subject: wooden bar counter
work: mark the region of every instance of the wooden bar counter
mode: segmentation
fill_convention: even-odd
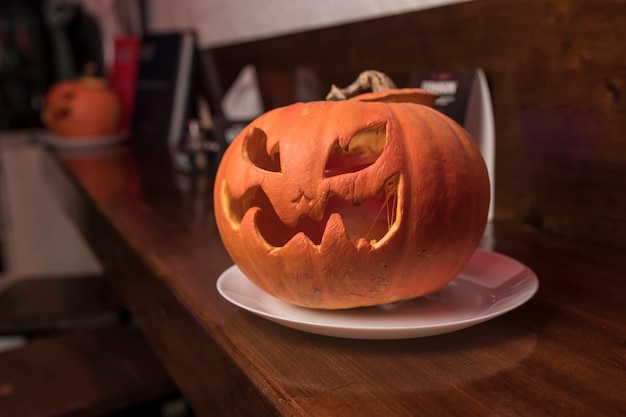
[[[175,172],[168,155],[154,149],[120,147],[94,152],[61,152],[49,150],[43,173],[102,262],[112,284],[197,415],[202,416],[558,416],[624,416],[626,412],[626,267],[622,251],[578,242],[512,222],[495,221],[493,250],[510,256],[529,266],[539,276],[540,288],[533,298],[513,311],[479,325],[444,335],[400,340],[359,340],[322,336],[291,329],[256,316],[229,303],[216,290],[216,278],[232,263],[220,241],[213,216],[211,175],[186,175]]]

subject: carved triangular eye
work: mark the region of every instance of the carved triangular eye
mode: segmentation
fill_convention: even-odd
[[[330,177],[347,173],[359,171],[373,164],[380,156],[386,144],[386,124],[381,123],[362,130],[358,132],[352,137],[347,145],[342,147],[338,140],[334,146],[327,160],[325,168],[325,176]]]
[[[272,172],[281,172],[280,156],[278,142],[268,153],[267,148],[267,137],[264,131],[258,128],[252,127],[248,132],[244,141],[243,148],[244,158],[260,169]]]

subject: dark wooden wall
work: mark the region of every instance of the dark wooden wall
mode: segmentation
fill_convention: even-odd
[[[496,218],[519,220],[556,233],[612,246],[626,246],[626,0],[476,0],[462,4],[220,48],[211,51],[223,85],[229,85],[243,66],[250,63],[256,65],[261,83],[276,86],[274,104],[288,99],[286,86],[297,67],[304,66],[314,70],[325,85],[350,83],[361,70],[372,68],[387,72],[401,85],[407,81],[409,72],[414,69],[484,68],[492,91],[496,128]]]

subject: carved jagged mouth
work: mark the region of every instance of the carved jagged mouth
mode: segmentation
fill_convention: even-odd
[[[360,241],[365,240],[374,246],[383,241],[396,228],[399,221],[399,208],[398,194],[400,175],[396,174],[386,181],[378,194],[356,205],[349,202],[337,195],[330,195],[326,202],[322,218],[317,220],[307,216],[300,217],[296,225],[287,225],[278,216],[270,200],[261,187],[255,187],[248,190],[241,198],[237,199],[232,196],[225,181],[222,186],[222,199],[228,205],[224,208],[229,215],[233,227],[238,228],[245,214],[250,210],[257,210],[256,217],[256,227],[261,237],[270,245],[274,247],[282,247],[297,234],[302,233],[310,240],[313,245],[320,245],[330,218],[333,214],[337,213],[349,238],[357,245]]]

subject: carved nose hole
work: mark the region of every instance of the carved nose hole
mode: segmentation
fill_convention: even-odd
[[[262,129],[251,127],[246,135],[243,146],[244,158],[260,169],[272,172],[281,172],[280,155],[278,142],[269,152],[267,149],[267,135]]]
[[[343,146],[337,140],[327,160],[325,168],[325,176],[330,177],[347,173],[359,171],[373,164],[380,156],[386,144],[386,124],[382,123],[362,130],[358,132],[351,138],[347,144]]]

